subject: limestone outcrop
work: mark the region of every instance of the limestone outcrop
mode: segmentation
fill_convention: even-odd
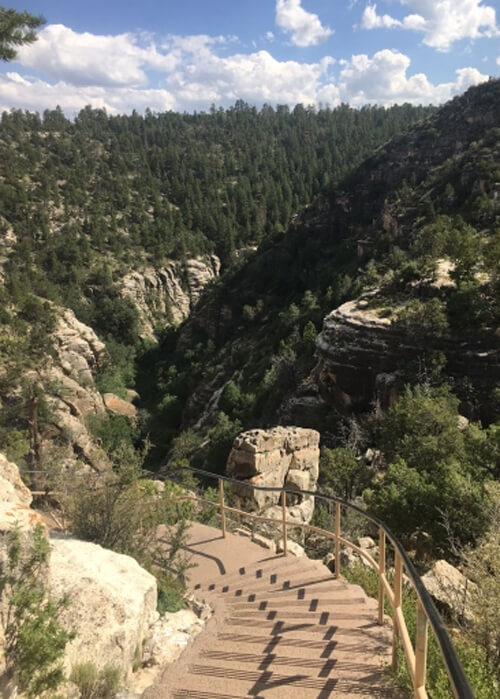
[[[32,373],[33,382],[40,383],[43,387],[45,398],[50,409],[50,425],[42,439],[41,450],[47,460],[56,460],[63,465],[73,465],[77,462],[95,470],[101,470],[108,467],[109,463],[105,453],[95,441],[88,428],[87,419],[89,415],[107,415],[103,399],[94,382],[95,375],[105,359],[105,346],[92,329],[79,321],[71,310],[54,307],[54,311],[57,317],[56,327],[52,334],[53,356],[48,357],[41,369]]]
[[[113,665],[118,667],[126,677],[131,671],[135,660],[141,657],[143,644],[156,611],[157,593],[155,578],[141,567],[133,558],[105,549],[96,544],[59,536],[51,538],[51,551],[49,573],[50,593],[57,597],[67,593],[71,603],[61,622],[77,631],[76,637],[66,648],[65,659],[68,669],[81,662],[93,662],[96,666]]]
[[[22,505],[30,505],[32,501],[32,497],[30,491],[21,479],[17,465],[9,461],[4,455],[0,453],[0,502],[18,502]]]
[[[309,384],[304,396],[295,398],[300,402],[308,398],[331,403],[342,412],[349,412],[353,409],[369,409],[375,398],[384,406],[388,406],[401,388],[403,370],[424,351],[424,341],[430,341],[423,331],[418,335],[408,332],[391,318],[391,309],[377,308],[376,291],[343,304],[325,317],[322,330],[315,341],[318,361],[311,378],[314,391]],[[500,378],[500,354],[496,347],[489,348],[451,335],[432,338],[432,346],[447,357],[446,371],[453,375],[467,376],[478,389],[488,389],[492,381]]]
[[[92,329],[78,320],[71,309],[64,309],[59,315],[56,329],[53,334],[55,349],[59,359],[59,363],[66,375],[81,384],[85,382],[92,382],[96,370],[102,362],[105,352],[105,346]]]
[[[21,547],[28,546],[32,540],[34,531],[37,526],[45,527],[42,517],[30,508],[32,498],[29,490],[23,483],[16,465],[6,459],[4,455],[0,454],[0,571],[4,570],[7,559],[10,540],[9,536],[14,526],[19,530]],[[7,676],[7,667],[5,655],[5,643],[4,630],[6,622],[9,601],[4,591],[0,597],[0,697],[6,697],[15,696],[15,678]]]
[[[476,585],[465,577],[460,571],[443,559],[442,559],[435,562],[430,570],[422,577],[422,581],[430,595],[433,597],[438,604],[456,617],[471,620],[472,616],[470,609],[470,598],[477,589]]]
[[[154,338],[154,327],[159,324],[178,324],[187,317],[207,283],[220,273],[220,259],[214,255],[205,257],[191,258],[185,262],[170,260],[160,268],[147,267],[140,271],[135,271],[123,277],[121,294],[132,301],[138,310],[141,323],[141,332],[144,337]]]
[[[243,482],[232,486],[233,495],[241,509],[265,511],[266,515],[278,519],[282,517],[279,491],[272,492],[255,490],[254,485],[280,488],[284,487],[312,491],[316,489],[319,470],[319,433],[315,430],[296,427],[276,427],[269,430],[256,429],[241,433],[235,440],[227,463],[226,474]],[[311,520],[314,508],[314,497],[289,493],[287,497],[288,519],[306,523]]]
[[[119,554],[92,543],[80,541],[61,534],[51,534],[49,563],[45,573],[44,582],[51,597],[58,599],[67,594],[70,606],[61,614],[60,621],[63,626],[76,632],[76,637],[66,647],[64,661],[68,675],[77,663],[92,662],[98,667],[113,665],[119,668],[125,678],[132,672],[134,664],[142,659],[143,644],[151,636],[153,624],[158,621],[156,580],[131,557]],[[22,545],[28,545],[36,526],[41,525],[46,530],[43,518],[30,507],[31,494],[21,480],[17,466],[0,454],[0,570],[5,563],[8,545],[8,535],[15,523],[20,528]],[[6,669],[3,639],[5,616],[8,601],[4,596],[0,601],[0,697],[7,684]],[[16,691],[12,683],[8,685],[8,692]]]

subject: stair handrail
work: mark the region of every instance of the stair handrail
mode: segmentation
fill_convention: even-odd
[[[398,638],[402,642],[407,664],[414,686],[414,698],[427,699],[426,683],[427,629],[429,624],[434,634],[456,699],[474,699],[475,695],[439,612],[402,544],[383,521],[354,504],[333,495],[293,487],[265,486],[188,466],[180,466],[170,471],[164,470],[158,473],[144,472],[157,479],[174,482],[179,480],[180,472],[185,471],[208,478],[217,479],[219,486],[219,502],[212,502],[197,498],[220,510],[222,534],[226,536],[225,513],[235,513],[261,521],[271,521],[278,525],[280,521],[224,505],[224,483],[231,483],[264,492],[280,492],[283,510],[282,524],[283,530],[283,554],[287,555],[287,527],[313,530],[335,541],[335,574],[338,578],[340,566],[340,545],[349,546],[366,558],[379,577],[378,624],[384,624],[384,603],[386,596],[394,610],[392,668],[397,669],[397,652]],[[335,503],[335,529],[333,533],[319,527],[287,520],[285,512],[287,494],[313,497],[328,502]],[[340,525],[340,511],[342,507],[353,510],[378,527],[379,533],[379,564],[359,547],[341,536]],[[403,569],[417,596],[417,625],[415,651],[411,641],[401,607]],[[385,573],[385,550],[387,539],[393,545],[395,553],[394,587],[392,589]],[[180,500],[182,495],[170,499]]]
[[[255,490],[281,493],[282,508],[283,554],[287,555],[287,527],[313,530],[333,540],[335,544],[335,577],[339,576],[340,562],[340,546],[344,545],[355,550],[368,561],[379,577],[378,624],[384,624],[384,604],[386,596],[394,610],[392,666],[397,669],[398,658],[397,650],[399,638],[402,644],[408,669],[413,682],[415,699],[428,699],[426,688],[427,628],[429,624],[436,639],[452,689],[457,699],[475,699],[475,695],[442,619],[432,599],[402,544],[383,521],[354,504],[336,496],[308,490],[283,486],[265,486],[188,466],[179,466],[169,471],[164,468],[157,473],[142,469],[143,477],[163,481],[178,482],[180,473],[185,471],[218,480],[219,501],[215,502],[192,496],[174,496],[168,499],[172,501],[192,500],[201,501],[220,510],[222,537],[226,536],[225,512],[235,513],[251,519],[278,524],[280,521],[225,505],[224,496],[224,482],[232,483]],[[333,533],[319,527],[286,519],[286,494],[308,496],[335,504],[335,529]],[[379,528],[379,559],[378,563],[362,549],[341,536],[340,518],[342,506],[360,514]],[[417,596],[417,626],[415,651],[412,644],[401,607],[403,568]],[[392,589],[385,573],[386,562],[385,553],[387,539],[393,545],[395,553],[394,585]],[[22,473],[48,473],[42,469],[21,469]],[[41,491],[33,494],[47,495],[49,491]]]

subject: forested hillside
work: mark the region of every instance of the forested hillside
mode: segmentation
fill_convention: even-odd
[[[120,393],[134,386],[134,357],[144,351],[141,330],[150,338],[155,324],[160,329],[182,319],[220,263],[207,253],[217,253],[226,269],[270,235],[286,229],[290,218],[332,182],[343,176],[371,150],[434,110],[410,107],[320,110],[284,107],[256,109],[240,101],[230,110],[214,110],[209,114],[154,114],[108,117],[104,111],[86,108],[70,122],[58,108],[40,115],[14,111],[2,114],[0,125],[0,289],[2,333],[2,399],[5,406],[0,431],[2,445],[15,432],[20,438],[34,429],[17,386],[27,370],[39,370],[39,361],[53,353],[51,335],[57,325],[58,308],[74,310],[78,319],[93,328],[107,344],[107,358],[94,362],[100,388]],[[30,396],[33,388],[22,389]],[[50,418],[45,420],[50,434]]]
[[[174,396],[168,408],[180,404],[177,424],[187,426],[199,420],[211,395],[230,381],[221,396],[220,409],[245,424],[266,423],[279,417],[285,398],[293,396],[314,365],[314,341],[325,316],[343,302],[371,290],[371,305],[389,318],[394,328],[404,328],[425,342],[414,350],[414,358],[425,354],[429,367],[436,365],[435,381],[447,381],[446,363],[457,346],[463,355],[466,340],[490,350],[492,368],[497,361],[499,309],[498,276],[499,174],[498,105],[500,82],[492,81],[454,100],[407,135],[394,139],[297,218],[287,231],[266,238],[246,265],[232,269],[198,307],[177,340],[178,363],[159,372],[167,391]],[[471,393],[468,417],[477,419],[487,407],[490,421],[498,412],[497,373],[482,372],[483,381],[463,389]],[[413,361],[395,367],[414,383],[418,378]],[[335,433],[338,415],[335,410],[327,431]],[[463,374],[454,378],[455,389],[467,380]],[[189,348],[189,370],[184,376],[185,352]],[[158,355],[168,365],[168,349]]]

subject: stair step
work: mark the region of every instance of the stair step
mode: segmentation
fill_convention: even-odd
[[[207,589],[201,590],[195,590],[195,593],[200,593],[206,596],[212,596],[222,594],[236,596],[242,596],[244,591],[247,590],[249,594],[254,594],[277,590],[293,590],[303,587],[309,587],[321,583],[331,583],[333,579],[327,576],[322,576],[316,572],[308,572],[301,574],[296,572],[293,576],[289,574],[285,575],[273,574],[267,579],[258,581],[242,579],[232,585],[224,583],[214,584],[209,585]]]
[[[302,559],[298,559],[290,556],[281,558],[271,564],[252,566],[243,566],[237,571],[233,573],[221,575],[215,578],[196,583],[191,587],[195,592],[199,590],[206,590],[212,586],[227,585],[234,585],[236,581],[246,580],[254,582],[259,582],[278,575],[283,576],[287,570],[310,572],[322,572],[324,575],[331,574],[329,570],[319,562]]]
[[[245,611],[233,611],[231,619],[248,619],[251,612],[253,619],[260,619],[274,621],[282,619],[289,620],[307,620],[308,622],[324,626],[339,620],[350,620],[355,619],[360,620],[373,621],[373,615],[370,613],[358,612],[354,615],[348,612],[328,611],[319,611],[315,612],[309,611],[285,611],[280,615],[278,611],[273,609],[272,606],[267,610],[263,611],[259,610]]]
[[[325,607],[366,606],[366,599],[362,597],[342,598],[344,597],[334,598],[327,597],[323,598],[318,596],[307,599],[300,599],[294,598],[274,600],[264,600],[252,602],[239,602],[235,600],[228,600],[228,605],[236,615],[242,610],[253,611],[264,611],[284,609],[289,611],[298,608],[314,613],[317,609]]]
[[[194,675],[240,681],[252,683],[255,685],[262,685],[262,690],[259,687],[259,691],[265,691],[266,685],[280,685],[289,687],[293,684],[294,687],[323,690],[327,688],[332,692],[335,687],[336,681],[328,679],[319,679],[303,673],[296,673],[292,676],[279,674],[269,671],[244,670],[212,665],[205,665],[197,664],[189,666],[189,672]]]
[[[378,626],[371,615],[366,617],[356,617],[332,618],[330,624],[319,625],[316,623],[308,623],[300,622],[296,624],[287,624],[284,620],[274,619],[276,620],[259,619],[252,617],[231,617],[224,620],[225,624],[232,627],[239,627],[248,628],[256,627],[262,629],[272,629],[272,635],[287,633],[298,631],[302,633],[322,634],[326,640],[331,640],[338,629],[348,630],[353,634],[365,629],[369,629]],[[359,621],[364,623],[355,623]]]
[[[224,574],[225,577],[236,577],[250,573],[254,571],[266,571],[274,567],[278,567],[286,565],[291,565],[296,564],[298,560],[306,565],[311,564],[317,564],[322,562],[317,559],[312,559],[305,557],[299,558],[293,555],[273,554],[266,558],[263,551],[263,557],[258,560],[240,566],[229,571]]]
[[[308,648],[312,650],[321,650],[322,654],[334,649],[338,645],[338,641],[334,640],[328,642],[324,640],[317,641],[278,635],[274,636],[263,636],[241,633],[224,632],[218,634],[217,640],[224,643],[243,644],[256,644],[265,647],[271,644],[279,644],[280,649],[284,647],[297,648]],[[356,644],[350,644],[342,642],[342,648],[351,651],[360,646]]]
[[[229,685],[240,693],[245,686],[248,695],[252,697],[261,696],[266,697],[293,697],[299,699],[309,697],[317,699],[328,699],[333,696],[337,697],[362,695],[372,697],[382,696],[377,687],[373,686],[372,675],[368,673],[359,678],[337,677],[314,677],[304,673],[298,672],[288,675],[266,670],[261,671],[236,669],[211,665],[196,664],[189,666],[189,673],[198,684],[204,680],[217,692],[220,681],[223,687]]]
[[[290,656],[273,653],[258,654],[254,653],[235,652],[231,650],[205,650],[200,653],[200,658],[204,661],[214,661],[225,666],[227,663],[243,665],[249,665],[259,670],[274,670],[276,666],[280,666],[307,669],[312,676],[328,677],[335,668],[336,673],[345,670],[349,671],[350,675],[354,673],[365,673],[372,670],[371,659],[365,659],[365,663],[358,659],[354,662],[349,656],[342,659],[336,658],[308,658],[296,655]]]
[[[249,695],[247,694],[242,695],[224,694],[186,689],[175,690],[172,696],[175,699],[249,699]],[[264,699],[264,696],[257,696],[253,695],[250,699]]]

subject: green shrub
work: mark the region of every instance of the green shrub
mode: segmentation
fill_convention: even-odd
[[[477,699],[495,699],[498,695],[499,686],[493,665],[489,662],[485,649],[475,642],[464,631],[454,635],[453,639],[457,653]],[[427,692],[432,699],[450,699],[454,697],[437,642],[431,630],[429,630],[427,665]],[[369,597],[378,598],[378,576],[375,570],[360,564],[344,569],[342,572],[349,582],[360,585]],[[416,610],[416,594],[407,588],[403,591],[402,608],[410,638],[415,640],[417,619]],[[398,669],[393,675],[393,683],[409,697],[413,695],[411,678],[407,668],[403,650],[401,644],[398,649]],[[385,600],[385,613],[392,617],[393,613],[390,603]]]
[[[163,576],[159,579],[157,579],[158,587],[158,596],[157,611],[162,615],[167,612],[176,612],[186,607],[184,596],[184,588],[178,580],[171,576]]]
[[[60,614],[69,604],[68,598],[52,599],[48,596],[44,580],[49,554],[49,544],[40,525],[35,529],[32,542],[28,547],[19,530],[15,529],[10,533],[6,564],[0,575],[0,596],[5,596],[8,604],[0,616],[5,635],[6,674],[16,681],[19,689],[30,699],[43,696],[55,690],[65,680],[62,659],[66,645],[75,635],[64,629],[59,620]]]
[[[73,484],[65,480],[67,494],[64,505],[73,533],[79,538],[97,543],[120,553],[130,555],[157,578],[159,593],[159,606],[172,612],[174,608],[181,608],[186,573],[191,565],[190,558],[184,549],[189,523],[187,517],[192,516],[193,506],[190,502],[176,503],[169,502],[170,497],[181,494],[182,488],[174,484],[168,484],[163,493],[157,491],[153,482],[142,478],[138,455],[126,450],[115,470],[102,473],[87,481],[86,487],[82,489],[81,479],[76,476]],[[159,525],[163,525],[161,541],[158,537]]]
[[[85,662],[75,666],[71,674],[71,681],[78,686],[80,693],[80,699],[113,699],[116,695],[120,687],[121,679],[120,669],[113,666],[107,665],[100,669],[90,662]]]

